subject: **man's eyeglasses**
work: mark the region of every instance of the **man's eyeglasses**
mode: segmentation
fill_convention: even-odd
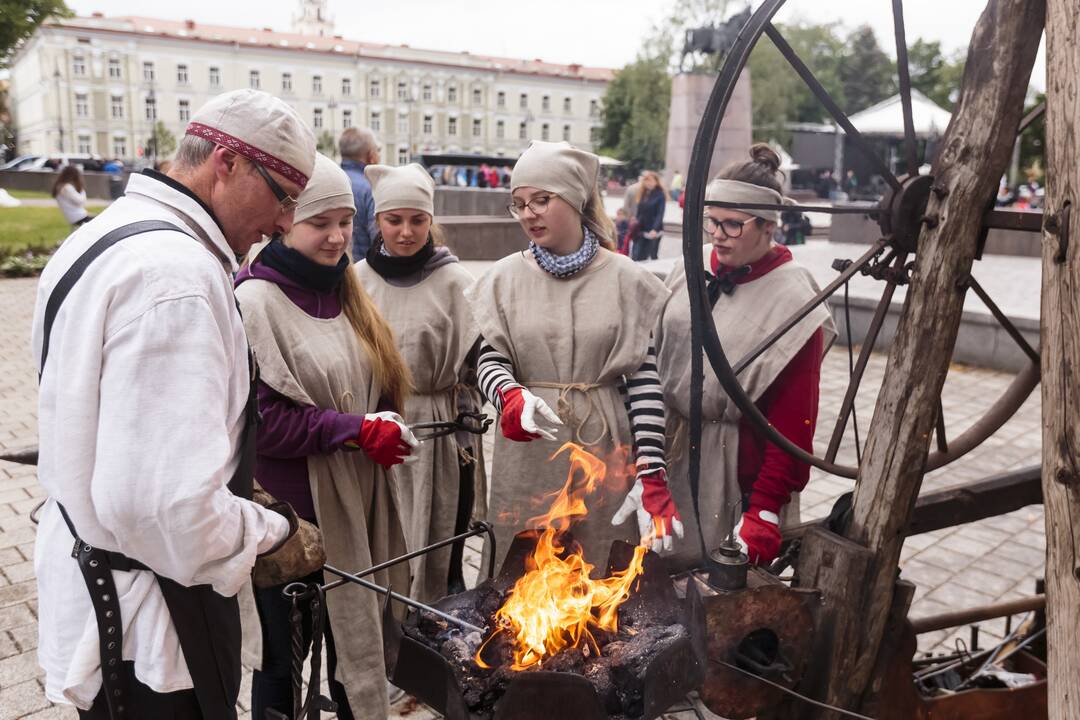
[[[744,221],[732,219],[718,220],[708,215],[704,215],[704,229],[707,234],[712,235],[719,229],[722,229],[725,237],[732,239],[740,237],[746,225],[759,218],[751,217]]]
[[[532,199],[527,203],[519,202],[514,202],[506,206],[509,212],[513,217],[519,218],[524,211],[526,207],[535,215],[539,216],[545,213],[549,206],[552,196],[539,196]]]
[[[286,214],[294,210],[298,203],[297,199],[289,195],[272,177],[259,163],[252,161],[252,165],[265,181],[279,203],[281,212]]]

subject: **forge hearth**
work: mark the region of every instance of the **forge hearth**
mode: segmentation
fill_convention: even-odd
[[[600,653],[587,641],[564,649],[525,670],[512,670],[512,639],[508,633],[497,633],[482,649],[486,669],[476,662],[476,655],[487,636],[467,632],[428,613],[412,613],[401,625],[386,608],[384,615],[384,649],[389,680],[453,720],[525,720],[565,716],[589,720],[605,718],[654,719],[700,684],[702,671],[690,641],[684,606],[677,596],[662,558],[651,552],[645,555],[642,571],[632,587],[630,597],[618,608],[618,627],[615,633],[595,630],[592,634]],[[434,605],[437,609],[479,627],[493,628],[493,617],[526,569],[526,559],[536,547],[539,531],[518,533],[497,576],[466,592],[446,597]],[[627,543],[615,542],[612,546],[605,575],[627,567],[636,549]],[[568,535],[564,535],[565,545],[572,545]]]

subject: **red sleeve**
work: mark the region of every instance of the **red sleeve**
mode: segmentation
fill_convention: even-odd
[[[768,400],[763,410],[766,417],[779,432],[801,448],[812,453],[818,411],[819,389],[823,348],[823,335],[820,327],[776,378],[765,394]],[[765,442],[761,467],[750,491],[750,506],[779,513],[781,508],[789,502],[791,493],[803,490],[809,478],[810,465],[794,458],[771,442]]]

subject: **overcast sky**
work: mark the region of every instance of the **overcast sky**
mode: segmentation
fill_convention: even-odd
[[[668,15],[673,4],[664,0],[548,0],[532,3],[510,3],[492,0],[392,0],[384,2],[329,0],[330,15],[335,19],[337,32],[350,39],[391,44],[407,43],[415,47],[460,51],[619,68],[633,59],[649,30]],[[181,3],[148,4],[145,0],[68,0],[68,5],[81,16],[97,11],[110,15],[138,15],[230,25],[288,30],[299,2],[291,0],[185,0]],[[984,0],[904,0],[909,45],[915,39],[939,40],[948,52],[967,47],[974,24],[985,5]],[[804,20],[818,22],[841,20],[850,27],[869,22],[886,52],[894,53],[891,7],[889,0],[788,0],[777,21]],[[1031,79],[1040,88],[1045,87],[1045,67],[1042,50]]]

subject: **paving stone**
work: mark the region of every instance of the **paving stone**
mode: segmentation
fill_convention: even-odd
[[[0,589],[0,608],[25,602],[36,597],[37,590],[35,581],[31,580],[10,585]]]
[[[996,555],[1011,560],[1022,563],[1032,568],[1041,568],[1045,566],[1045,559],[1046,555],[1045,550],[1034,548],[1028,546],[1015,543],[1004,543],[995,550]]]
[[[46,709],[50,704],[45,698],[41,687],[34,678],[26,681],[11,685],[3,684],[0,690],[0,707],[5,715],[17,718],[24,717],[39,710]]]
[[[948,605],[954,612],[990,604],[997,600],[997,596],[964,587],[954,583],[948,583],[937,588],[928,594],[927,598]]]
[[[9,532],[0,532],[0,549],[18,546],[34,540],[35,534],[33,528],[24,526],[16,528]]]
[[[32,680],[44,674],[37,662],[36,653],[28,652],[0,660],[0,687],[10,687],[25,681]]]
[[[7,631],[16,643],[20,652],[26,652],[34,650],[38,647],[38,627],[36,623],[11,628]]]
[[[976,568],[970,567],[958,573],[952,577],[951,582],[970,589],[989,594],[995,597],[999,597],[1006,592],[1015,584],[1012,579]]]
[[[923,562],[933,564],[944,569],[955,571],[968,567],[974,560],[972,556],[964,555],[944,546],[944,543],[931,546],[915,555],[913,559],[917,559]]]
[[[14,638],[7,632],[0,632],[0,659],[9,657],[21,652]]]
[[[953,574],[952,572],[928,563],[915,560],[902,565],[901,578],[911,581],[920,587],[924,586],[931,590],[949,581]]]
[[[4,574],[11,583],[18,583],[34,579],[34,567],[32,561],[23,561],[10,565],[4,566],[2,569]]]
[[[0,631],[27,625],[35,624],[36,617],[32,614],[29,605],[25,604],[15,605],[8,607],[0,608]]]

